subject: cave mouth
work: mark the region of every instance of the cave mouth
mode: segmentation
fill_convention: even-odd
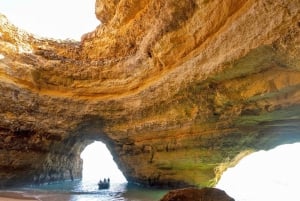
[[[56,39],[71,39],[79,41],[82,35],[93,30],[100,24],[95,15],[95,0],[42,0],[44,1],[36,0],[11,0],[7,1],[0,1],[0,13],[5,15],[11,23],[24,30],[37,36]]]
[[[300,143],[296,143],[292,144],[285,144],[268,151],[259,151],[251,154],[242,159],[236,166],[227,170],[222,176],[216,187],[224,190],[238,201],[263,201],[268,200],[279,201],[286,200],[293,201],[300,200],[300,194],[298,193],[298,189],[300,177],[300,160],[299,156],[300,150]]]
[[[104,143],[100,141],[96,141],[85,147],[80,156],[81,157],[83,161],[82,176],[82,183],[87,182],[98,183],[100,179],[109,178],[110,178],[111,183],[127,183],[127,181],[123,174],[118,167],[113,158],[110,152]]]

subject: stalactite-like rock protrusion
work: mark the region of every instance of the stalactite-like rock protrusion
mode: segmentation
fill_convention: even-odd
[[[225,169],[236,162],[245,153],[262,149],[268,149],[281,144],[300,141],[300,15],[300,1],[232,0],[219,1],[195,0],[170,1],[118,0],[112,1],[96,0],[96,17],[103,22],[92,32],[85,35],[80,42],[37,39],[11,25],[4,16],[0,17],[0,186],[45,182],[81,177],[81,160],[79,156],[84,147],[96,139],[106,143],[119,167],[129,181],[152,186],[212,186]]]

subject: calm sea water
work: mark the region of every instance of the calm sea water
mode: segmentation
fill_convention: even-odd
[[[31,186],[18,189],[9,189],[9,191],[16,191],[21,192],[25,196],[32,196],[37,198],[42,201],[158,201],[163,195],[167,193],[167,190],[157,189],[153,189],[145,188],[135,185],[124,183],[111,183],[110,188],[108,189],[98,190],[97,183],[78,180],[74,181],[66,181],[59,183],[47,184],[36,186]]]

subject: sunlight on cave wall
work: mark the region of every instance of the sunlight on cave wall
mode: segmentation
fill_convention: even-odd
[[[18,27],[26,31],[34,34],[38,36],[57,39],[71,39],[80,40],[81,36],[86,33],[92,31],[100,24],[95,15],[95,0],[0,0],[0,13],[4,14],[9,20],[11,22]]]
[[[300,143],[294,143],[296,144],[283,145],[269,151],[259,151],[248,156],[243,159],[234,167],[229,169],[224,173],[216,187],[224,190],[237,201],[284,201],[282,200],[291,201],[299,201],[300,199],[299,189],[300,173],[300,159],[299,155],[300,151]]]
[[[111,183],[122,183],[126,182],[126,180],[124,176],[115,163],[111,154],[104,143],[97,141],[87,146],[81,154],[81,158],[83,159],[83,176],[82,180],[85,181],[92,181],[97,182],[101,179],[107,178],[109,177],[111,181]]]

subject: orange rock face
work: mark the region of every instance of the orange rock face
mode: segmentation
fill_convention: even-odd
[[[8,22],[3,15],[0,19],[0,186],[14,185],[19,183],[42,182],[81,176],[81,162],[79,155],[86,145],[95,140],[104,141],[112,152],[115,160],[129,181],[154,186],[181,186],[186,185],[207,186],[212,185],[229,164],[236,160],[236,156],[251,151],[271,148],[280,144],[299,141],[300,101],[300,2],[279,0],[274,1],[228,0],[223,1],[209,0],[154,1],[134,0],[97,1],[95,10],[97,18],[104,22],[93,31],[83,36],[81,42],[42,40],[20,31]]]

